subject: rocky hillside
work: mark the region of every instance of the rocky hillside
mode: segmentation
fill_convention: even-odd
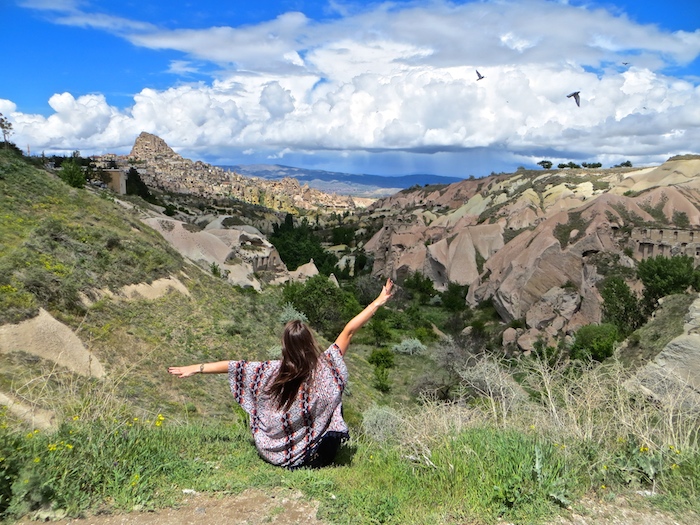
[[[136,139],[128,158],[137,167],[141,177],[148,186],[166,191],[183,194],[192,194],[212,199],[226,197],[284,212],[315,211],[320,210],[326,212],[352,210],[359,204],[350,196],[325,193],[301,184],[296,179],[287,178],[277,181],[249,177],[198,161],[187,160],[172,150],[163,139],[143,131]],[[364,204],[368,199],[362,199],[359,203]]]
[[[578,169],[533,171],[527,170],[464,181],[447,186],[413,188],[378,201],[367,210],[370,218],[384,217],[383,227],[366,243],[365,250],[374,256],[373,274],[400,278],[414,272],[420,272],[431,278],[439,290],[451,282],[470,286],[468,301],[473,305],[485,300],[491,300],[504,321],[524,320],[526,327],[516,335],[518,346],[528,351],[537,338],[575,332],[580,326],[601,320],[600,297],[595,285],[602,279],[606,263],[634,268],[635,261],[653,255],[689,254],[697,259],[700,255],[700,156],[672,157],[661,166],[648,168]]]

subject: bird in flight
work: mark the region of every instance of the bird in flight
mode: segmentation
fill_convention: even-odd
[[[482,79],[486,77],[482,75],[481,75],[477,69],[476,71],[477,77],[477,81],[481,80]]]
[[[580,108],[580,97],[579,95],[580,91],[575,91],[566,96],[569,98],[573,97],[578,107],[579,106]]]
[[[629,62],[622,62],[623,65],[629,65]]]

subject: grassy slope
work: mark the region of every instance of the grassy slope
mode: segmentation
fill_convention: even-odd
[[[48,408],[57,408],[55,399],[69,399],[90,387],[124,400],[136,410],[167,413],[168,417],[232,417],[232,400],[223,377],[178,381],[164,373],[167,365],[228,359],[269,359],[269,350],[277,344],[282,329],[278,320],[281,293],[279,288],[268,288],[262,293],[247,292],[230,286],[182,260],[160,236],[140,221],[138,209],[130,210],[87,189],[73,189],[49,173],[27,164],[24,160],[0,151],[0,288],[0,322],[17,322],[35,315],[40,306],[76,331],[83,342],[107,367],[110,385],[96,385],[67,375],[31,355],[1,355],[0,386],[21,391],[23,396]],[[353,392],[347,402],[350,418],[358,422],[360,412],[376,401],[388,403],[408,401],[409,379],[415,365],[408,359],[403,374],[397,374],[396,388],[389,394],[380,394],[372,388],[373,372],[366,359],[372,349],[359,339],[348,356]],[[174,274],[189,288],[190,298],[174,292],[156,300],[121,301],[103,297],[87,308],[80,300],[80,293],[97,299],[96,290],[108,289],[115,292],[125,285],[151,281]],[[47,378],[39,390],[32,387],[36,377]]]

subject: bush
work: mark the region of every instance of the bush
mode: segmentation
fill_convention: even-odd
[[[288,302],[284,304],[282,311],[279,316],[279,320],[281,323],[286,325],[289,321],[299,320],[305,323],[308,323],[308,317],[302,312],[296,309],[292,303]]]
[[[571,349],[571,358],[581,360],[593,359],[595,361],[601,362],[613,354],[615,344],[619,339],[619,333],[617,327],[613,324],[606,323],[598,325],[594,324],[583,326],[576,332],[574,342]]]
[[[374,349],[368,359],[368,363],[373,365],[379,368],[390,368],[394,367],[394,353],[387,349]]]
[[[372,406],[363,413],[362,428],[365,434],[369,437],[378,442],[383,443],[393,440],[399,436],[402,428],[402,421],[398,412],[390,407],[382,406]]]
[[[406,355],[417,355],[425,352],[427,349],[419,339],[413,338],[404,339],[404,340],[397,344],[392,348],[393,352]]]

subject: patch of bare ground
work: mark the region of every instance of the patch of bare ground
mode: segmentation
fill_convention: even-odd
[[[288,525],[330,525],[316,517],[319,504],[306,498],[301,492],[290,489],[279,488],[270,490],[249,489],[238,495],[218,495],[194,493],[187,495],[179,507],[147,512],[134,511],[129,513],[101,514],[78,519],[56,519],[55,514],[38,512],[19,520],[15,525],[34,525],[39,521],[50,521],[52,525],[217,525],[224,523],[231,525],[258,525],[265,524]],[[676,516],[654,509],[641,497],[624,498],[619,497],[609,501],[587,498],[578,502],[572,510],[553,520],[546,525],[695,525],[700,522],[700,517],[692,513],[681,516]],[[512,525],[504,520],[503,525]]]
[[[117,514],[101,514],[78,519],[56,519],[55,515],[40,512],[27,516],[14,525],[36,525],[37,521],[50,521],[52,525],[242,525],[274,524],[281,525],[328,525],[316,518],[319,503],[308,500],[300,492],[290,489],[277,489],[263,492],[257,489],[249,489],[240,494],[231,495],[189,494],[178,508],[161,509],[151,512],[133,512]]]
[[[641,496],[637,497],[619,497],[609,501],[587,498],[576,503],[571,511],[548,523],[548,525],[695,525],[700,522],[700,516],[690,512],[686,515],[678,516],[655,509]]]

